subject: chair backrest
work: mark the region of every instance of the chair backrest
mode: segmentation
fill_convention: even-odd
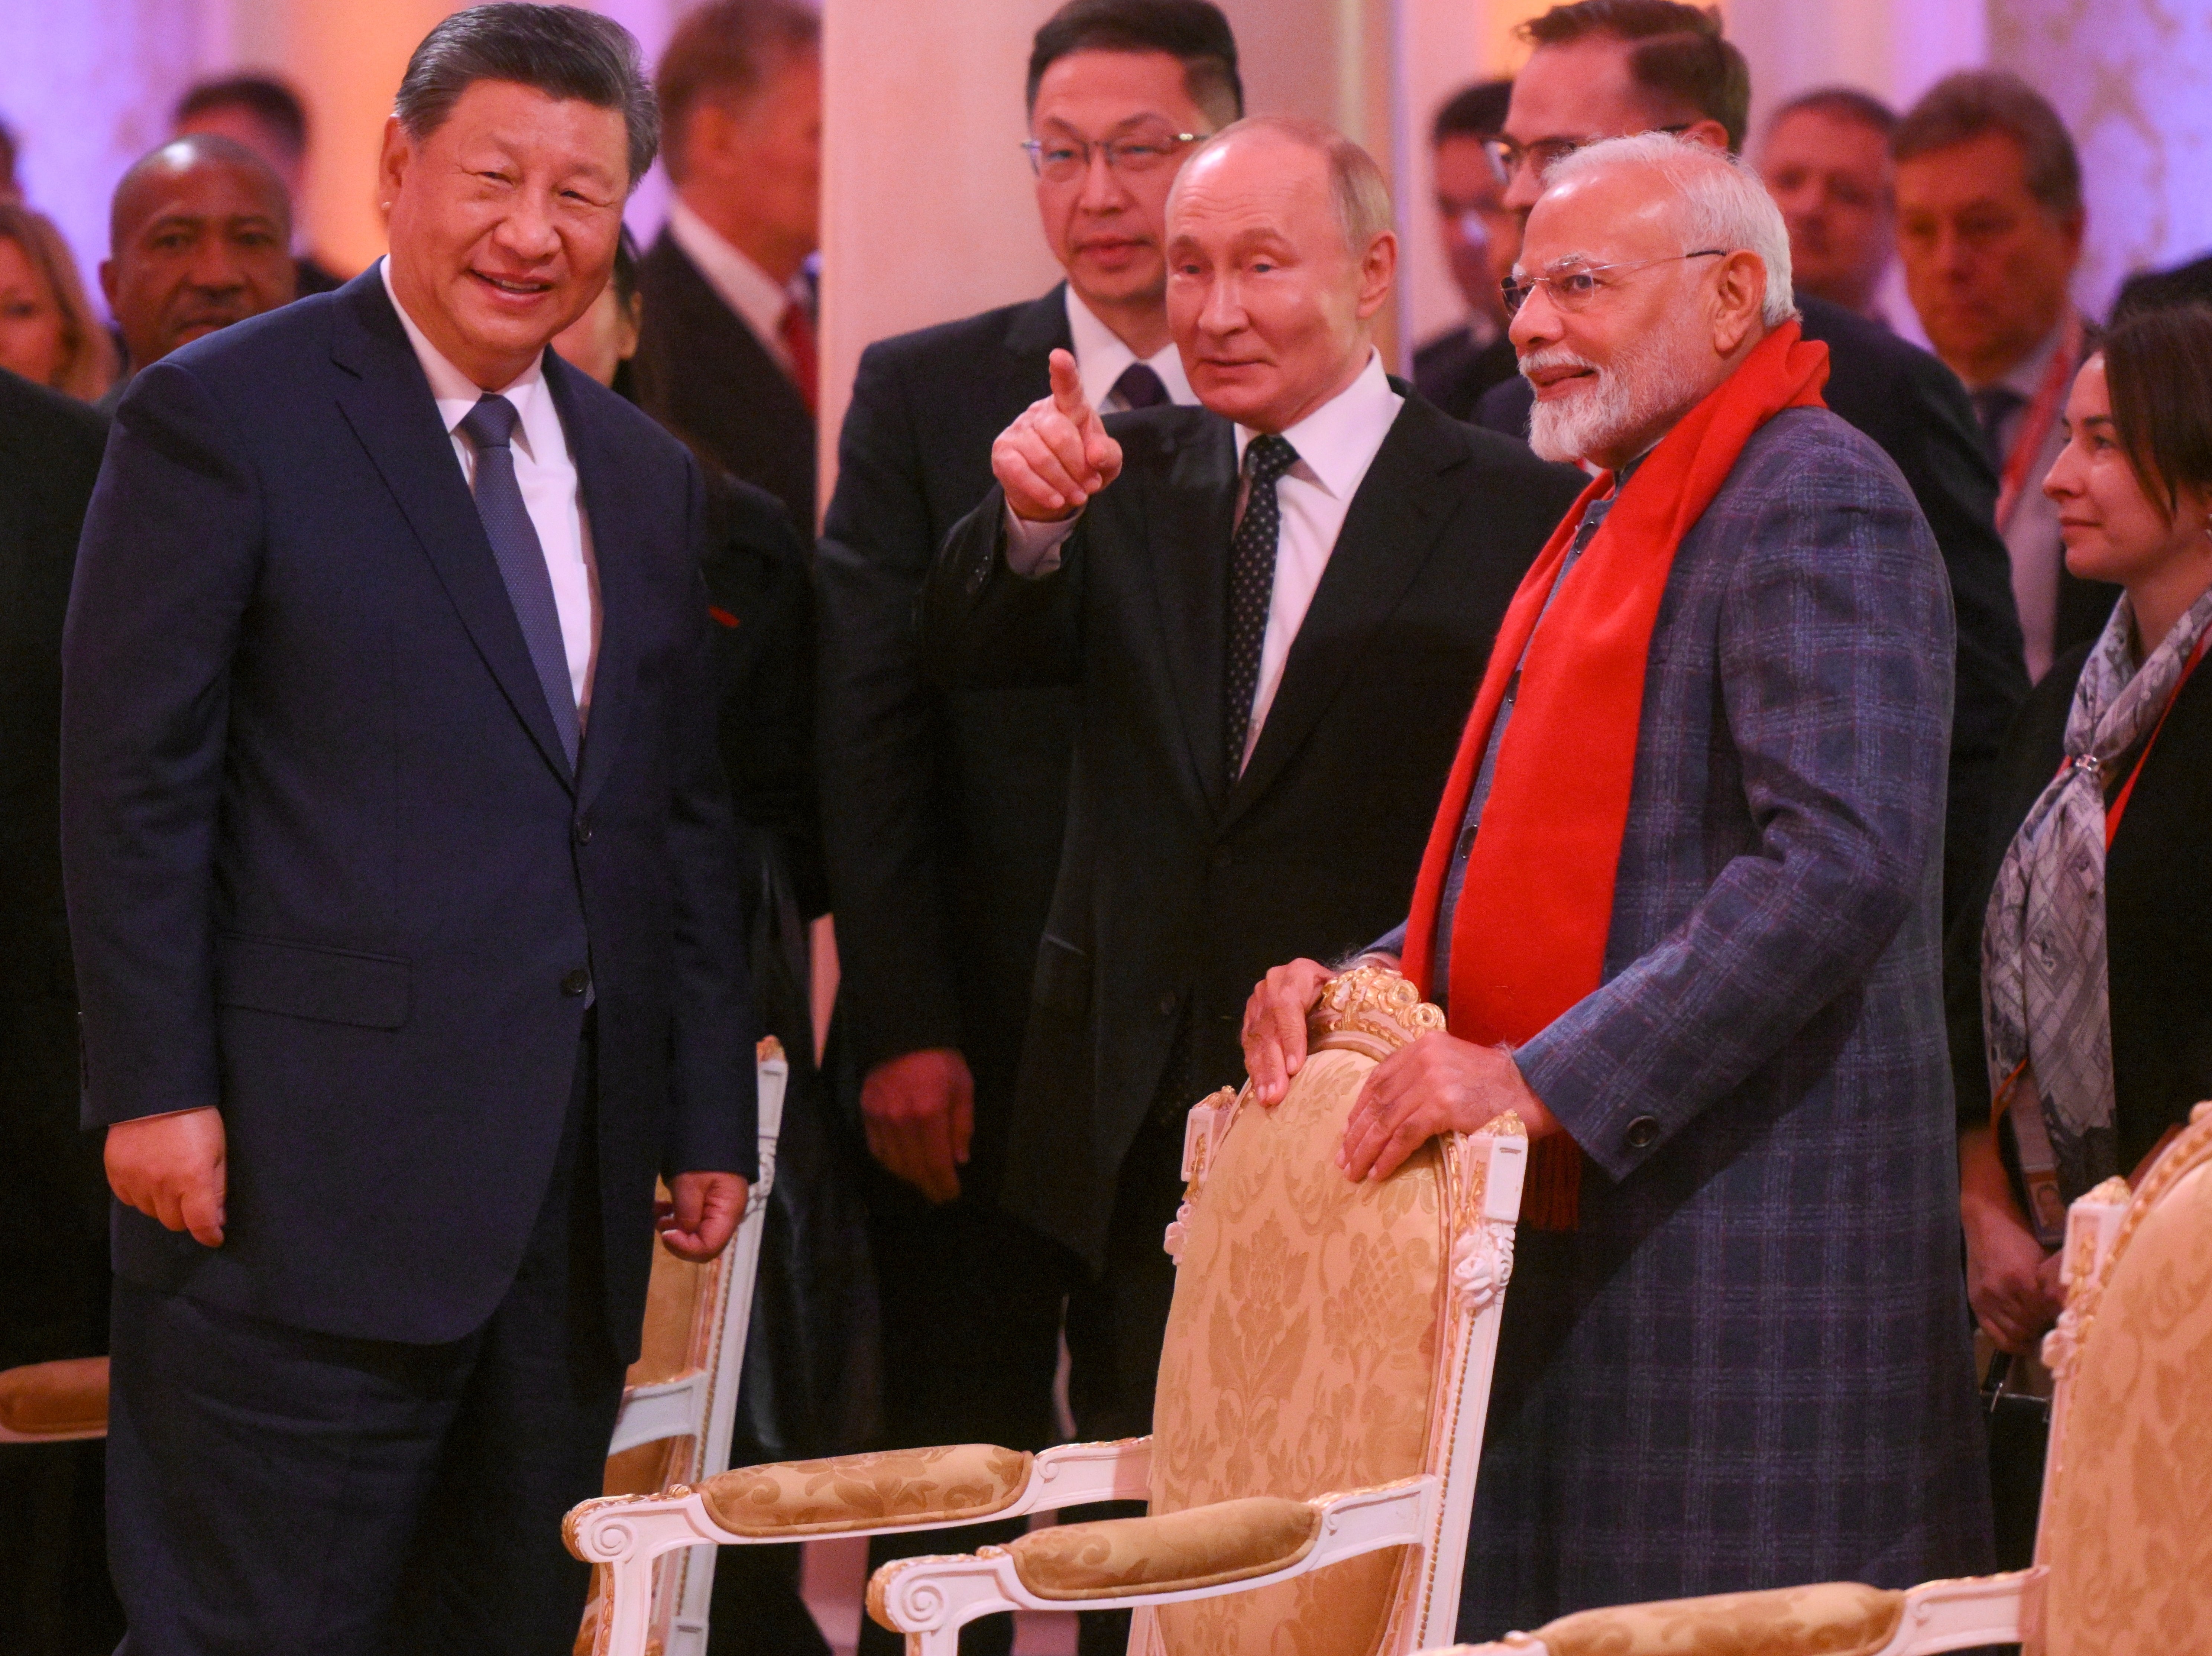
[[[729,1464],[741,1370],[788,1074],[788,1062],[778,1040],[763,1038],[757,1053],[760,1174],[732,1240],[714,1261],[695,1265],[655,1246],[639,1356],[626,1374],[624,1398],[611,1446],[603,1492],[607,1495],[656,1494],[722,1472]],[[670,1656],[703,1651],[715,1549],[703,1546],[672,1555],[658,1565],[652,1637],[655,1647]],[[596,1629],[589,1611],[578,1650],[592,1649]]]
[[[2066,1259],[2067,1306],[2044,1349],[2057,1387],[2036,1557],[2047,1569],[2029,1648],[2043,1656],[2114,1656],[2200,1647],[2212,1625],[2212,1104],[2197,1105],[2191,1126],[2165,1151],[2133,1196],[2118,1179],[2081,1199],[2069,1214]]]
[[[1310,1056],[1281,1103],[1271,1110],[1225,1091],[1194,1111],[1187,1154],[1188,1198],[1168,1240],[1179,1262],[1154,1410],[1151,1507],[1157,1513],[1261,1495],[1304,1499],[1433,1472],[1445,1480],[1444,1513],[1431,1547],[1379,1551],[1270,1588],[1159,1608],[1152,1636],[1170,1656],[1285,1651],[1402,1652],[1449,1638],[1503,1283],[1507,1276],[1527,1140],[1510,1116],[1475,1137],[1449,1134],[1425,1145],[1388,1179],[1352,1184],[1334,1163],[1345,1123],[1368,1074],[1389,1054],[1443,1022],[1397,974],[1365,967],[1334,979],[1310,1021]]]

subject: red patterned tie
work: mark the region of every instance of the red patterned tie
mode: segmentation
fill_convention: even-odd
[[[800,393],[811,415],[817,413],[818,365],[814,324],[805,305],[795,300],[787,304],[778,329],[789,359],[791,376]]]

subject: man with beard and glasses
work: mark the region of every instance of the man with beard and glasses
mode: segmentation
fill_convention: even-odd
[[[1988,1568],[1990,1530],[1960,1277],[1937,923],[1953,631],[1941,555],[1895,465],[1821,403],[1827,350],[1802,338],[1783,217],[1753,173],[1720,151],[1657,133],[1593,145],[1557,165],[1526,226],[1511,335],[1538,394],[1531,438],[1539,454],[1602,467],[1523,582],[1498,636],[1401,926],[1367,951],[1408,973],[1449,1023],[1376,1068],[1346,1126],[1341,1163],[1348,1178],[1384,1178],[1434,1133],[1474,1130],[1508,1108],[1528,1123],[1533,1152],[1464,1580],[1460,1634],[1482,1640],[1590,1606],[1843,1578],[1892,1586]],[[1272,971],[1247,1004],[1244,1050],[1262,1104],[1279,1102],[1304,1056],[1304,1018],[1330,972],[1310,959]]]

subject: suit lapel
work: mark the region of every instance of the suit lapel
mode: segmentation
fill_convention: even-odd
[[[631,540],[638,525],[667,521],[666,505],[635,499],[630,476],[620,464],[605,423],[586,420],[580,411],[576,372],[549,349],[544,368],[578,474],[579,496],[590,535],[599,610],[598,646],[591,681],[591,706],[579,758],[578,812],[588,811],[617,753],[634,704],[639,646],[637,590],[643,563]]]
[[[1065,283],[1017,312],[1005,335],[1004,385],[1006,403],[1023,408],[1050,393],[1048,356],[1054,349],[1073,350],[1073,335],[1067,320]]]
[[[423,372],[385,290],[378,265],[372,265],[343,294],[332,346],[333,360],[353,377],[338,392],[340,408],[395,498],[493,677],[556,774],[571,783],[568,763],[505,585]]]
[[[1229,796],[1225,816],[1234,820],[1271,784],[1326,710],[1348,673],[1430,557],[1450,503],[1433,480],[1463,454],[1440,426],[1447,417],[1410,394],[1356,493],[1318,587],[1289,653],[1283,676],[1249,762]]]
[[[1182,715],[1198,792],[1218,814],[1224,799],[1222,709],[1228,557],[1235,506],[1237,469],[1233,427],[1226,419],[1200,415],[1175,447],[1164,479],[1148,490],[1143,502],[1145,539],[1153,559],[1155,591],[1173,699]]]

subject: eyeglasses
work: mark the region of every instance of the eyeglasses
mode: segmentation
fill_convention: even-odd
[[[1556,164],[1575,152],[1603,139],[1595,137],[1579,140],[1551,137],[1525,147],[1511,138],[1501,135],[1484,140],[1484,148],[1501,181],[1509,183],[1523,167],[1533,167],[1539,180]],[[1650,129],[1678,136],[1688,131],[1690,123]]]
[[[1173,161],[1185,146],[1203,141],[1212,134],[1154,131],[1096,143],[1073,138],[1028,139],[1021,143],[1036,174],[1049,182],[1066,183],[1089,173],[1094,152],[1103,154],[1110,171],[1137,174],[1152,171]]]
[[[1500,284],[1508,316],[1513,317],[1538,287],[1547,288],[1555,306],[1564,311],[1580,311],[1612,283],[1599,279],[1609,273],[1635,271],[1662,263],[1726,255],[1728,250],[1705,249],[1642,260],[1583,266],[1560,273],[1506,280]]]

